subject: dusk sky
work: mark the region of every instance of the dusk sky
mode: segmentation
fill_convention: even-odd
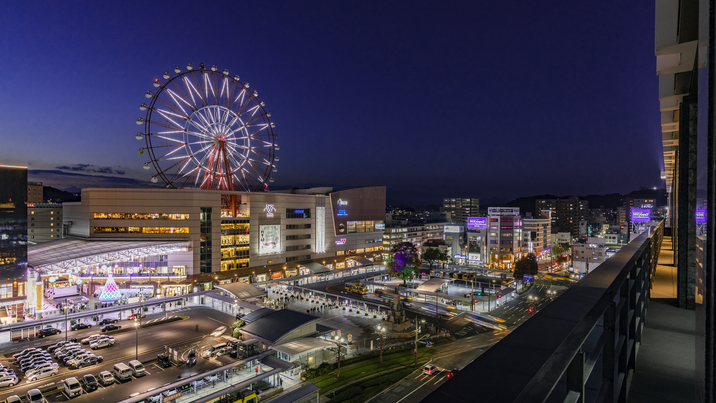
[[[305,2],[123,2],[15,2],[3,4],[0,41],[0,163],[29,165],[31,178],[59,188],[98,186],[159,186],[148,182],[153,172],[141,169],[147,158],[136,152],[144,143],[136,140],[138,109],[155,78],[186,63],[215,65],[251,83],[272,113],[281,148],[274,187],[329,185],[341,188],[375,185],[387,185],[389,203],[438,204],[443,197],[512,198],[537,194],[578,195],[633,191],[641,186],[664,186],[658,175],[663,165],[654,42],[654,2],[589,2],[557,1],[486,2],[476,1],[421,2],[335,1]]]

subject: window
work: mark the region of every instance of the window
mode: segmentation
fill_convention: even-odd
[[[286,225],[286,229],[288,230],[303,229],[309,229],[311,228],[311,224],[310,223],[308,224],[292,224]]]
[[[311,234],[302,234],[300,235],[287,235],[286,238],[287,242],[289,240],[296,240],[307,239],[311,239]]]
[[[287,252],[290,251],[304,250],[308,250],[311,249],[311,245],[309,244],[305,245],[297,245],[287,246],[286,249]]]
[[[286,262],[300,261],[303,260],[309,260],[311,259],[311,255],[302,255],[300,256],[288,257],[286,258]]]
[[[310,209],[286,209],[286,218],[311,218],[310,211]]]
[[[143,214],[135,213],[94,213],[93,216],[94,219],[148,219],[153,220],[157,219],[162,220],[189,220],[189,214],[178,214],[156,213],[141,213]]]

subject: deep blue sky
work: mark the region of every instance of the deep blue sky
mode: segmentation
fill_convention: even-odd
[[[106,185],[108,181],[83,175],[113,175],[118,186],[135,185],[135,179],[148,183],[151,173],[140,168],[147,159],[136,152],[143,143],[135,140],[139,107],[154,78],[188,62],[214,64],[251,83],[272,113],[281,146],[275,187],[314,185],[354,186],[387,185],[389,202],[439,203],[442,197],[512,197],[545,193],[561,195],[628,192],[642,186],[662,186],[659,176],[662,163],[654,46],[654,2],[591,2],[373,1],[267,2],[43,2],[4,3],[0,19],[0,162],[26,164],[38,171],[30,177],[58,187]]]

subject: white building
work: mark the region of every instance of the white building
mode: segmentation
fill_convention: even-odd
[[[551,210],[542,210],[540,218],[525,218],[522,220],[523,226],[523,245],[526,253],[533,253],[538,256],[543,254],[546,250],[551,248]]]
[[[575,272],[587,274],[586,273],[590,272],[606,260],[606,242],[605,238],[589,237],[585,244],[578,243],[572,244],[572,258],[573,268]]]

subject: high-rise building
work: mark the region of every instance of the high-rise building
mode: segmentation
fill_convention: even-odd
[[[551,216],[552,212],[549,210],[542,210],[539,218],[525,218],[522,220],[523,224],[523,241],[524,251],[527,253],[533,253],[536,255],[541,255],[548,249],[551,247]]]
[[[564,199],[546,199],[536,200],[536,211],[548,210],[552,210],[552,225],[551,229],[553,233],[562,232],[570,232],[573,238],[577,238],[584,234],[584,225],[580,231],[580,224],[582,221],[586,222],[589,217],[589,210],[588,201],[579,199],[577,196]]]
[[[657,210],[656,203],[655,199],[646,199],[628,198],[625,202],[625,206],[626,220],[631,222],[631,212],[633,208],[644,209],[650,209],[650,217],[654,217]]]
[[[41,203],[44,201],[43,196],[43,186],[42,182],[27,182],[27,203]]]
[[[62,227],[63,223],[62,214],[63,213],[62,204],[56,203],[28,203],[27,212],[28,210],[28,241],[32,243],[40,243],[60,239],[62,238]]]
[[[520,258],[522,253],[521,243],[522,239],[522,225],[519,208],[517,207],[494,207],[488,208],[488,232],[487,241],[488,257],[490,265],[503,269],[513,269],[514,261]]]
[[[27,209],[26,205],[27,193],[27,167],[0,165],[0,305],[8,307],[15,312],[22,304],[21,297],[25,296],[25,284],[27,268]]]
[[[468,217],[479,217],[479,198],[445,198],[443,201],[442,211],[451,214],[453,223],[466,227]]]

